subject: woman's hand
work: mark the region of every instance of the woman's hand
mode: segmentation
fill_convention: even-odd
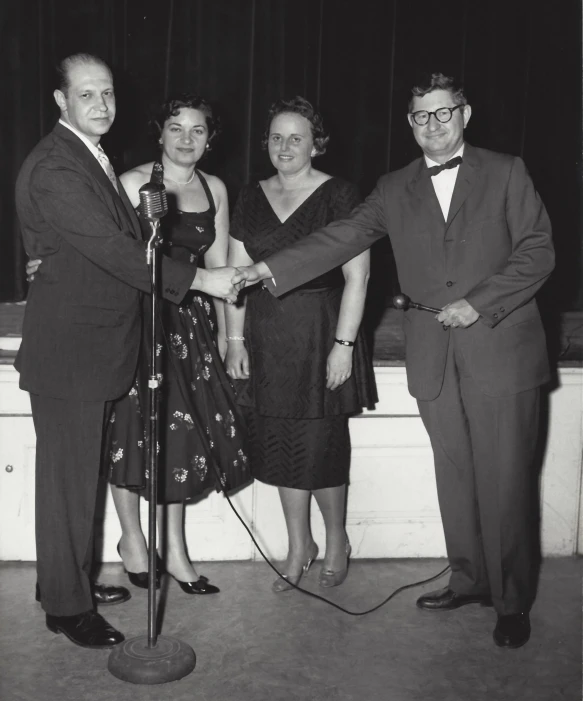
[[[29,259],[26,265],[26,274],[27,278],[26,278],[28,282],[32,282],[34,279],[34,274],[35,274],[43,261],[40,259]]]
[[[243,341],[229,341],[226,355],[225,363],[226,371],[232,379],[240,380],[249,378],[249,357]]]
[[[343,346],[335,343],[327,359],[327,373],[326,377],[327,381],[326,386],[329,390],[334,390],[343,385],[352,373],[353,347]]]
[[[228,348],[228,343],[226,337],[224,333],[223,334],[219,333],[217,336],[217,347],[221,360],[224,364]]]

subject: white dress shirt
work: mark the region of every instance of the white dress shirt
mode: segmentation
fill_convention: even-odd
[[[73,132],[78,138],[80,138],[90,151],[95,158],[99,161],[99,147],[93,144],[85,135],[63,120],[59,118],[59,124],[67,128]]]
[[[447,221],[448,214],[455,185],[457,176],[459,169],[459,165],[450,169],[445,169],[436,175],[430,177],[445,220]],[[439,166],[440,164],[432,160],[425,155],[426,163],[428,167]],[[464,143],[460,148],[452,157],[462,156],[464,149]]]
[[[107,156],[100,145],[94,145],[85,135],[63,120],[59,118],[59,123],[71,131],[80,139],[81,139],[96,159],[117,192],[119,193],[119,190],[115,173],[111,164]]]

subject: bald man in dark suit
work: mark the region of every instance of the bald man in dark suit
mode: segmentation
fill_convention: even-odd
[[[110,648],[125,638],[95,611],[94,603],[118,603],[130,597],[127,589],[90,583],[89,575],[92,563],[94,517],[104,426],[109,418],[112,402],[128,391],[135,375],[140,341],[140,295],[152,290],[138,219],[99,142],[116,117],[112,73],[103,60],[83,53],[66,58],[59,67],[59,86],[53,94],[62,114],[58,124],[34,149],[23,164],[16,185],[16,203],[25,247],[29,257],[43,260],[28,293],[22,341],[15,365],[20,374],[20,387],[29,392],[37,437],[36,486],[37,596],[46,612],[47,627],[86,648]],[[198,289],[233,302],[237,294],[230,281],[234,269],[201,270],[163,257],[161,268],[161,290],[165,298],[178,304],[189,289]]]

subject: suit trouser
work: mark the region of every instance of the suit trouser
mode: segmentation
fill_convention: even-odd
[[[537,476],[534,464],[539,425],[540,389],[536,388],[510,396],[494,397],[483,394],[469,374],[463,356],[455,342],[455,336],[465,331],[451,331],[444,381],[440,395],[432,401],[418,401],[421,417],[429,434],[434,454],[438,495],[451,571],[450,588],[459,594],[491,594],[497,613],[505,615],[529,610],[534,596],[535,578],[536,510],[533,496]]]
[[[94,608],[89,577],[93,558],[93,534],[98,482],[100,472],[104,427],[111,414],[112,402],[87,402],[49,398],[31,394],[32,413],[37,437],[36,454],[36,521],[37,573],[44,610],[51,615],[66,616],[78,614]]]

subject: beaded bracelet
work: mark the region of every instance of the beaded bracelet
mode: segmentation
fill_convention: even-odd
[[[351,341],[348,341],[340,339],[335,338],[335,343],[345,346],[351,347],[355,345],[355,342]]]
[[[226,340],[229,341],[244,341],[245,339],[245,337],[241,336],[226,336]]]

